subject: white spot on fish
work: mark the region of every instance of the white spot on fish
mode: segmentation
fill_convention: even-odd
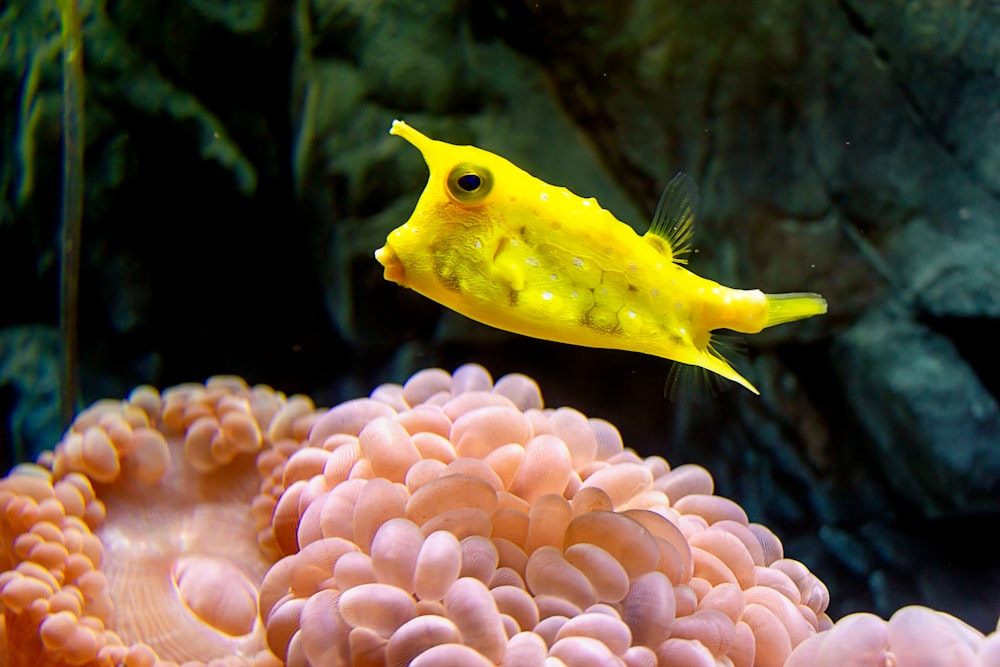
[[[628,316],[633,319],[636,318],[636,313],[633,311],[628,311]]]
[[[660,293],[658,289],[653,289],[651,293],[651,294],[653,297],[657,297],[661,294]]]
[[[686,329],[684,328],[680,328],[678,332],[682,335],[686,335]]]
[[[578,292],[574,290],[575,291],[571,292],[571,296],[572,298],[576,298],[579,296]]]
[[[587,207],[591,206],[591,202],[587,200],[583,200],[582,203],[582,205]]]
[[[698,294],[703,294],[704,292],[704,288],[698,288]]]
[[[570,198],[570,193],[568,190],[564,189],[561,192],[566,199]]]
[[[558,276],[555,274],[550,274],[550,280],[554,281],[558,280]]]
[[[534,257],[528,257],[525,261],[528,265],[533,267],[537,267],[540,265],[539,264],[538,260]]]
[[[482,243],[481,241],[477,239],[474,244],[474,247],[478,249],[482,248]]]
[[[551,292],[546,291],[541,294],[542,299],[548,301],[552,299],[553,295]]]
[[[544,192],[540,194],[540,200],[544,202],[548,201],[549,197],[548,193]]]
[[[511,241],[511,245],[512,247],[516,247],[519,246],[519,241],[516,239],[512,239]]]
[[[584,264],[584,262],[581,258],[577,257],[574,257],[572,261],[575,267],[579,268],[583,268]]]
[[[714,295],[718,295],[720,292],[719,288],[718,287],[714,287],[712,288],[712,292]]]
[[[728,305],[729,304],[730,304],[732,300],[730,296],[727,295],[724,299],[724,304]]]

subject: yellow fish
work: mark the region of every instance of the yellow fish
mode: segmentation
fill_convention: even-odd
[[[698,193],[691,179],[680,173],[666,186],[649,229],[642,237],[591,198],[586,200],[565,189],[539,180],[502,157],[473,146],[459,146],[431,139],[397,119],[389,132],[402,137],[421,151],[430,171],[429,180],[409,221],[392,231],[374,257],[384,266],[384,277],[481,323],[527,336],[583,346],[636,351],[704,368],[759,393],[713,346],[712,331],[721,328],[752,334],[771,326],[825,313],[828,305],[822,296],[812,293],[766,294],[758,290],[732,289],[686,270],[682,256],[688,251]]]

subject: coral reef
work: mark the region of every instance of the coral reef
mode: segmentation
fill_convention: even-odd
[[[402,385],[382,384],[369,395],[320,411],[308,400],[226,376],[158,391],[140,386],[123,401],[101,401],[81,413],[57,447],[34,463],[17,466],[0,484],[0,592],[3,665],[314,665],[359,664],[652,665],[834,665],[865,650],[909,666],[903,645],[922,625],[964,664],[996,664],[997,642],[945,614],[919,608],[903,609],[888,623],[867,614],[845,618],[830,630],[827,588],[800,562],[784,557],[780,540],[730,500],[715,495],[710,473],[694,464],[673,468],[661,457],[642,458],[624,447],[616,427],[570,408],[546,409],[536,382],[516,373],[496,380],[481,366],[465,365],[451,374],[439,369],[422,370]]]
[[[284,470],[285,491],[275,509],[273,527],[286,558],[270,571],[262,584],[261,615],[282,630],[268,635],[272,651],[292,664],[331,664],[364,654],[379,664],[446,664],[460,654],[472,664],[541,664],[547,655],[571,664],[665,664],[682,659],[712,663],[727,656],[736,664],[781,664],[794,646],[826,625],[827,589],[800,563],[782,558],[781,544],[765,527],[750,523],[736,503],[712,494],[712,481],[706,470],[689,465],[673,469],[660,457],[642,459],[624,447],[615,427],[568,408],[544,411],[538,386],[525,376],[507,375],[495,384],[480,366],[463,366],[452,376],[440,370],[421,371],[401,387],[382,386],[370,398],[341,405],[315,422],[307,446],[291,456]]]

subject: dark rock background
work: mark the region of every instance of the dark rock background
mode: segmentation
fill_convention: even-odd
[[[994,628],[1000,603],[1000,568],[989,542],[1000,528],[1000,386],[993,371],[1000,320],[1000,10],[994,2],[863,0],[655,0],[432,2],[384,0],[105,2],[85,14],[86,182],[80,336],[84,404],[146,382],[162,386],[228,372],[330,405],[427,366],[479,361],[497,375],[517,370],[538,377],[549,405],[570,405],[615,422],[633,449],[710,468],[719,488],[782,537],[788,555],[802,560],[829,585],[833,617],[865,608],[886,616],[904,604],[920,603],[955,613],[985,631]],[[371,253],[409,214],[427,178],[419,153],[386,131],[397,116],[436,138],[492,149],[547,181],[591,197],[642,231],[664,182],[679,169],[693,175],[702,193],[693,270],[733,286],[824,293],[830,314],[750,338],[749,374],[763,396],[733,389],[709,401],[669,403],[662,398],[669,362],[640,355],[562,346],[487,330],[383,280]],[[57,376],[60,71],[56,4],[16,0],[0,11],[0,401],[4,465],[24,460],[58,440]]]

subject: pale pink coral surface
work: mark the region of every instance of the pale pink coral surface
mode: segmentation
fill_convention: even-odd
[[[661,457],[642,458],[624,447],[616,427],[568,408],[545,409],[538,386],[527,376],[507,375],[495,383],[484,368],[469,364],[451,374],[439,369],[422,370],[403,385],[382,385],[365,398],[317,411],[309,400],[223,377],[158,393],[143,387],[125,401],[100,403],[82,414],[59,446],[36,466],[20,466],[0,483],[0,602],[3,606],[5,665],[163,665],[172,664],[407,665],[835,665],[996,664],[997,642],[938,612],[908,608],[888,622],[852,615],[830,630],[827,589],[800,562],[783,557],[781,542],[764,526],[751,523],[737,503],[714,495],[712,477],[697,465],[673,468]],[[952,661],[920,662],[945,646]]]

